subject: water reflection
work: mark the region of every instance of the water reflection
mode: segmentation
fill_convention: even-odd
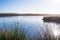
[[[25,16],[16,16],[12,17],[0,17],[0,39],[2,40],[57,40],[55,39],[60,38],[60,31],[59,33],[60,29],[60,24],[59,23],[49,22],[45,22],[41,19],[43,19],[43,16],[27,16],[29,17]],[[5,39],[3,39],[3,38],[4,38]]]
[[[15,37],[15,40],[37,40],[39,38],[39,39],[42,39],[40,37],[42,37],[43,34],[43,31],[42,30],[43,30],[43,25],[42,24],[44,23],[42,21],[41,19],[42,19],[42,17],[39,17],[38,16],[36,17],[34,16],[32,17],[32,16],[28,16],[27,18],[26,16],[23,17],[23,16],[17,16],[17,17],[0,17],[0,34],[1,36],[0,37],[2,37],[2,38],[0,38],[1,40],[14,40]],[[39,37],[39,36],[41,36]],[[40,35],[39,35],[40,34]],[[11,35],[11,36],[10,35]],[[38,35],[39,35],[39,36]],[[8,36],[9,36],[9,37]],[[12,38],[11,37],[12,37]],[[4,38],[4,39],[3,39]],[[10,39],[11,38],[11,39]],[[36,39],[35,39],[36,38]]]
[[[49,31],[51,36],[52,36],[52,39],[54,36],[54,39],[58,39],[56,38],[60,39],[60,24],[59,23],[51,22],[44,22],[45,26],[47,27]]]

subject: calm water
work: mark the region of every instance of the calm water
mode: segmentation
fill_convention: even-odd
[[[15,16],[13,17],[0,17],[0,30],[4,30],[4,28],[5,26],[7,30],[10,31],[12,29],[13,30],[15,26],[20,27],[24,27],[27,31],[28,29],[28,34],[29,32],[30,36],[34,37],[32,36],[36,36],[40,33],[42,35],[44,35],[44,31],[50,30],[49,31],[49,33],[52,35],[56,36],[58,34],[56,33],[55,35],[55,32],[57,29],[60,34],[59,29],[60,31],[59,27],[60,29],[60,24],[59,23],[49,22],[45,22],[41,19],[43,19],[43,16]],[[59,33],[58,35],[60,35]],[[16,23],[17,23],[17,24],[16,25]]]

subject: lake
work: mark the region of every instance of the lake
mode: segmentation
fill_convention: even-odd
[[[14,29],[15,27],[18,28],[20,30],[20,28],[25,28],[23,30],[27,30],[27,33],[26,34],[28,35],[26,37],[28,37],[26,40],[37,40],[37,39],[40,40],[39,38],[44,38],[44,39],[42,39],[43,40],[45,39],[45,40],[47,39],[48,40],[50,38],[52,40],[54,39],[54,40],[56,39],[56,37],[60,38],[60,24],[59,23],[55,23],[55,22],[44,22],[43,19],[44,16],[12,16],[12,17],[0,17],[0,33],[1,33],[1,31],[5,31],[5,30],[9,32],[13,32]],[[20,33],[20,32],[17,32]],[[45,35],[45,36],[44,35]],[[45,38],[46,37],[46,38]]]

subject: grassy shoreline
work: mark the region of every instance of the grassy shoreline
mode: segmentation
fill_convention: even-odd
[[[43,21],[48,22],[55,22],[60,23],[60,17],[45,17],[44,16]]]

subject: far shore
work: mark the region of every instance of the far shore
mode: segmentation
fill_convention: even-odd
[[[0,16],[44,16],[55,17],[60,17],[60,14],[45,14],[39,13],[41,14],[37,13],[33,14],[35,13],[0,13]]]

